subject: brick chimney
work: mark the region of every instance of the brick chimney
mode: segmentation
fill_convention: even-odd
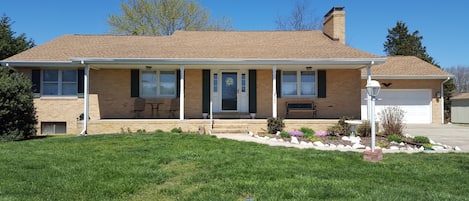
[[[323,29],[324,34],[331,38],[332,40],[342,42],[340,43],[345,44],[345,13],[343,5],[342,7],[334,7],[324,16]]]

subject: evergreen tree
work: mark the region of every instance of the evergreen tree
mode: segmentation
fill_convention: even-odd
[[[27,39],[25,34],[23,33],[16,37],[15,34],[16,34],[11,28],[12,23],[10,18],[5,15],[4,14],[0,20],[0,60],[4,59],[9,57],[33,47],[34,43],[32,39]]]
[[[31,80],[26,77],[22,74],[16,72],[12,72],[6,67],[0,67],[0,141],[6,141],[24,139],[36,134],[36,128],[37,120],[33,100],[33,94],[31,89],[32,85]]]
[[[395,27],[391,29],[388,29],[388,34],[386,38],[386,42],[384,44],[384,50],[388,56],[394,56],[398,55],[405,56],[415,56],[427,62],[439,67],[435,62],[433,58],[427,54],[425,45],[423,47],[421,40],[424,38],[421,36],[419,36],[419,31],[417,30],[410,34],[407,26],[403,21],[398,21]]]
[[[388,56],[415,56],[431,64],[441,68],[435,61],[432,57],[428,55],[426,51],[426,47],[422,45],[422,41],[423,37],[419,35],[419,31],[417,30],[410,34],[408,29],[405,23],[401,21],[398,21],[395,27],[391,29],[388,29],[388,34],[386,38],[387,39],[384,45],[384,50]],[[450,81],[444,84],[444,94],[443,94],[445,101],[444,109],[445,114],[445,118],[448,122],[450,118],[450,108],[451,104],[450,99],[455,88],[454,82]]]

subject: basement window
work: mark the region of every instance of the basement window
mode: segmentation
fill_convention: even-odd
[[[66,134],[66,122],[41,122],[41,134]]]

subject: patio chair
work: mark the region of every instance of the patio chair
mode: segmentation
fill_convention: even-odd
[[[135,114],[135,117],[140,117],[140,113],[144,111],[145,109],[145,99],[141,98],[136,98],[134,101],[134,110],[133,110]]]

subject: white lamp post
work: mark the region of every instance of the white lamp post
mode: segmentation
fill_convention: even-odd
[[[366,89],[368,95],[371,96],[371,105],[370,110],[371,110],[370,114],[371,134],[372,134],[371,147],[371,151],[374,152],[375,150],[375,125],[375,105],[376,97],[379,93],[380,89],[380,84],[378,81],[374,80],[369,80],[371,81],[367,82]]]

